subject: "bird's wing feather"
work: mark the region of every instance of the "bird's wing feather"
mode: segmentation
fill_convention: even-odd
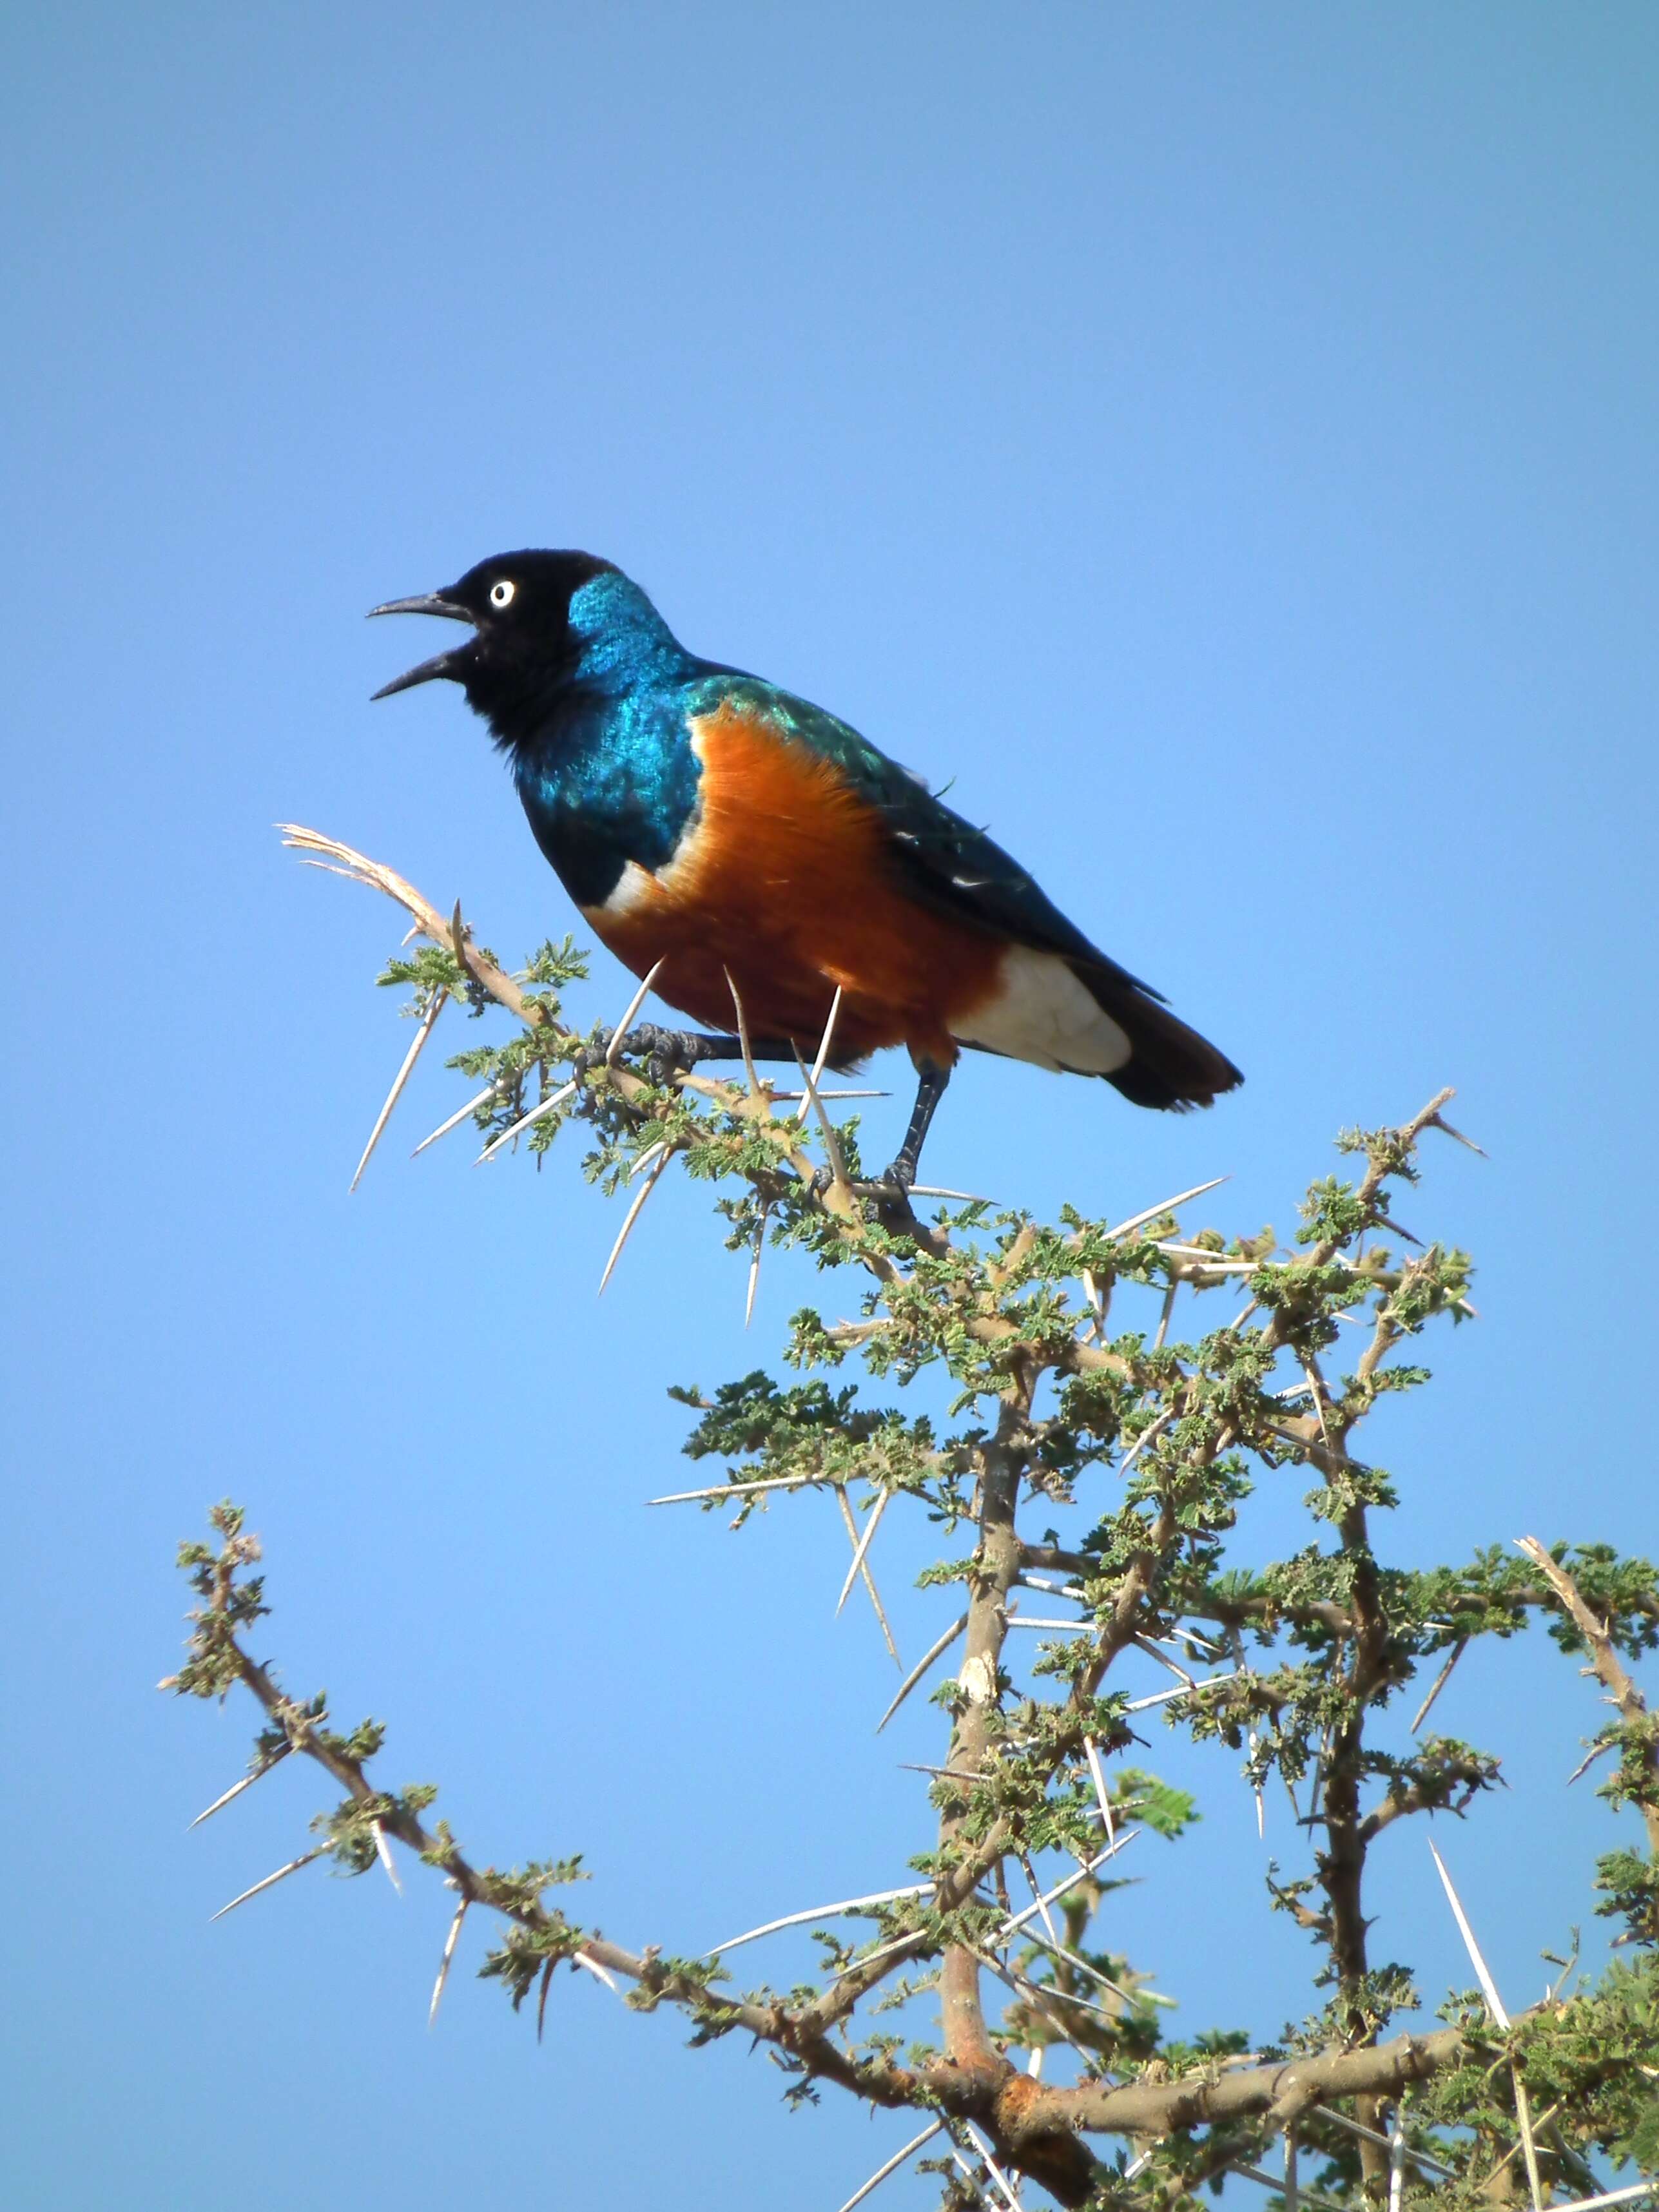
[[[693,694],[692,712],[709,712],[717,706],[762,720],[784,742],[798,743],[832,762],[886,825],[894,864],[915,896],[1034,949],[1056,953],[1098,975],[1159,1000],[1161,995],[1107,957],[1057,908],[1024,868],[985,832],[956,813],[916,777],[854,729],[820,708],[742,672],[710,666]]]

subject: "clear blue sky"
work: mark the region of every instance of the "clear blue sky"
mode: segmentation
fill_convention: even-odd
[[[322,1790],[288,1771],[187,1841],[184,1822],[241,1770],[252,1714],[182,1709],[153,1693],[179,1645],[172,1547],[229,1491],[266,1537],[286,1678],[391,1724],[390,1778],[425,1778],[481,1856],[587,1850],[586,1911],[619,1937],[690,1949],[789,1905],[896,1881],[927,1828],[911,1759],[937,1755],[930,1717],[871,1743],[892,1673],[865,1617],[829,1618],[841,1539],[808,1510],[747,1533],[641,1508],[683,1472],[669,1379],[719,1380],[769,1356],[808,1282],[769,1264],[753,1336],[700,1194],[664,1186],[602,1307],[593,1291],[618,1218],[564,1158],[472,1172],[466,1139],[406,1157],[463,1093],[431,1056],[358,1194],[346,1179],[407,1036],[369,979],[397,935],[391,910],[280,855],[270,823],[296,817],[386,856],[513,955],[570,920],[478,726],[441,687],[371,710],[367,696],[418,644],[361,612],[520,543],[588,545],[638,574],[687,642],[816,696],[955,792],[1117,956],[1162,987],[1246,1066],[1247,1089],[1205,1118],[1137,1116],[1103,1088],[975,1064],[946,1103],[929,1166],[1008,1200],[1118,1212],[1224,1170],[1218,1221],[1282,1227],[1339,1124],[1402,1115],[1446,1080],[1490,1162],[1442,1147],[1407,1218],[1475,1250],[1482,1323],[1435,1344],[1436,1389],[1389,1428],[1400,1556],[1425,1560],[1530,1530],[1659,1544],[1648,1425],[1627,1414],[1652,1346],[1637,1271],[1658,1235],[1652,1176],[1659,18],[1645,5],[1506,5],[1440,9],[997,7],[70,8],[11,13],[0,81],[8,258],[3,552],[8,630],[10,1496],[6,1512],[10,2202],[56,2208],[565,2203],[835,2205],[901,2134],[839,2102],[786,2119],[768,2066],[560,1981],[545,2045],[464,1972],[426,2034],[442,1896],[308,1875],[213,1929],[209,1911],[298,1849]],[[1537,1644],[1461,1670],[1443,1723],[1504,1753],[1514,1789],[1443,1841],[1517,2000],[1589,1905],[1583,1870],[1611,1832],[1587,1790],[1559,1791],[1597,1708]],[[1125,1940],[1203,2024],[1304,2010],[1302,1941],[1258,1913],[1261,1850],[1226,1755],[1203,1771],[1206,1824],[1191,1861],[1148,1853]],[[1379,1882],[1385,1949],[1417,1959],[1430,1990],[1465,1977],[1418,1834],[1405,1832]],[[918,1650],[941,1601],[899,1595],[902,1637]],[[623,979],[601,960],[582,1012],[613,1017]]]

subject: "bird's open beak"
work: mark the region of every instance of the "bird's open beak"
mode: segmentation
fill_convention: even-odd
[[[464,647],[443,652],[414,666],[374,693],[371,699],[379,700],[424,683],[441,678],[459,678],[463,664]],[[473,623],[475,619],[465,606],[436,592],[391,600],[369,611],[370,617],[394,614],[423,614]]]

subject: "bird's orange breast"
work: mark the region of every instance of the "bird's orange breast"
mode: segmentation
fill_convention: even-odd
[[[600,939],[638,975],[663,962],[656,988],[665,1000],[712,1029],[733,1027],[732,984],[736,985],[751,1036],[817,1043],[838,988],[844,993],[833,1056],[841,1062],[899,1042],[948,1066],[957,1056],[950,1021],[996,990],[1004,947],[997,937],[907,896],[882,819],[828,760],[730,706],[692,721],[692,739],[702,764],[699,811],[671,860],[654,874],[631,864],[605,904],[583,909]]]

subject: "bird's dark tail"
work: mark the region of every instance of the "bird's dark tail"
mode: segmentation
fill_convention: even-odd
[[[1192,1105],[1205,1106],[1243,1081],[1242,1073],[1223,1054],[1126,976],[1108,973],[1079,963],[1073,969],[1107,1014],[1125,1032],[1134,1049],[1130,1061],[1105,1078],[1133,1103],[1150,1109],[1182,1110]]]

